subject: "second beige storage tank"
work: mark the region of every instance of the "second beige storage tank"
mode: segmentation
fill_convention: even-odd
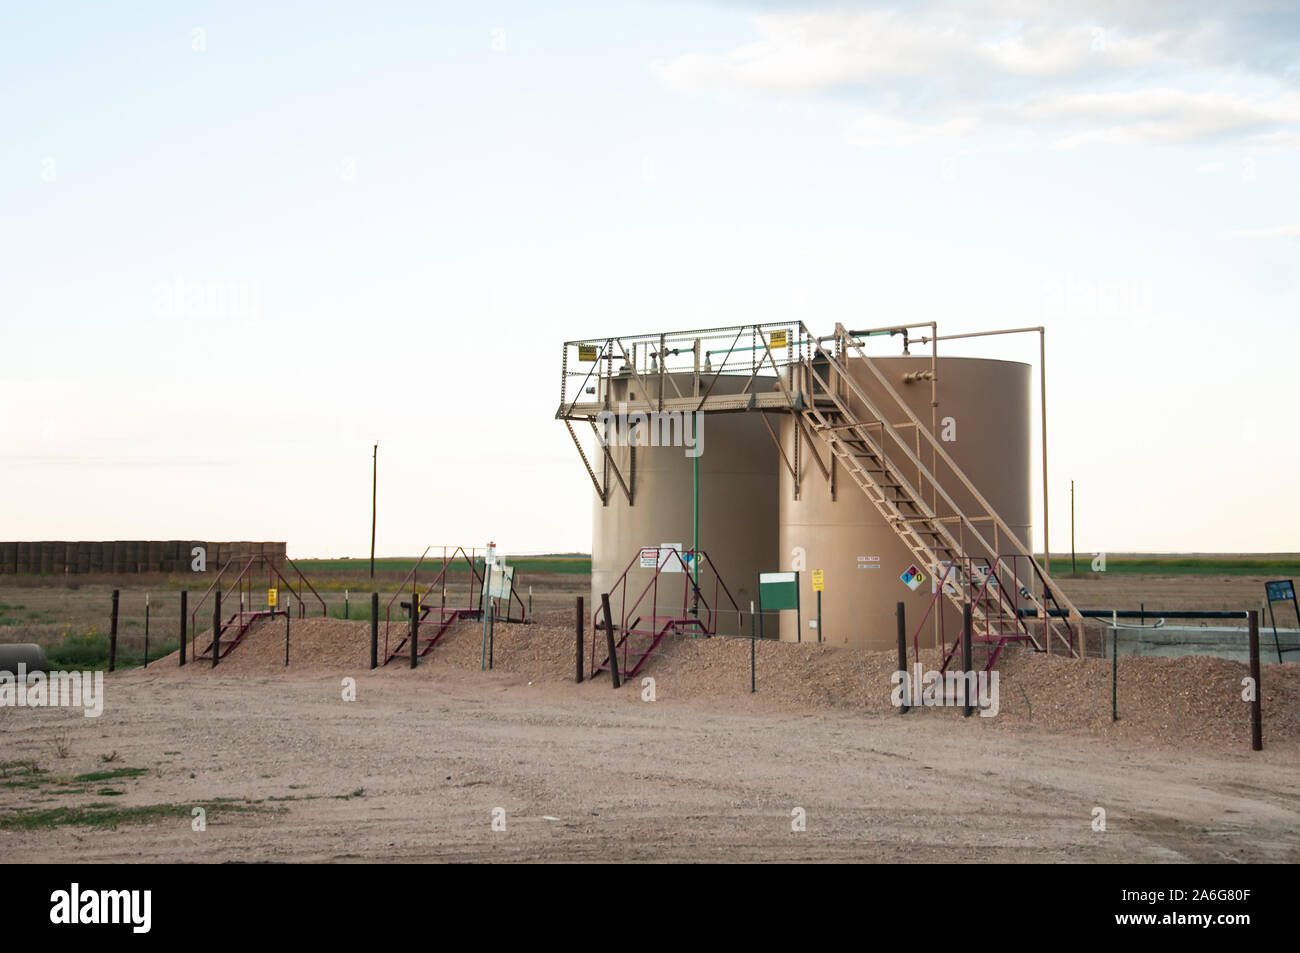
[[[793,478],[786,468],[780,467],[779,537],[780,569],[791,570],[802,551],[805,570],[800,576],[801,628],[794,612],[781,612],[781,639],[817,640],[818,631],[808,624],[816,618],[816,594],[812,591],[811,570],[823,569],[826,586],[822,596],[822,638],[829,643],[883,650],[896,646],[895,603],[904,602],[911,633],[934,596],[930,578],[914,593],[899,577],[916,560],[858,486],[839,468],[835,499],[821,471],[811,461],[804,466],[801,491],[797,500]],[[949,357],[938,359],[938,418],[952,418],[954,439],[942,445],[1026,547],[1031,540],[1031,368],[1027,364],[998,360]],[[906,383],[903,376],[931,369],[929,357],[874,358],[875,364],[927,427],[931,420],[931,385],[925,381]],[[861,361],[851,361],[854,378],[886,415],[895,405]],[[793,460],[794,421],[786,416],[781,427],[782,445]],[[961,619],[952,606],[945,607],[946,642],[955,635]],[[972,502],[965,490],[945,477],[945,487],[965,510]],[[828,449],[819,439],[811,449],[804,440],[802,452],[818,452],[824,462],[830,457]],[[933,624],[922,633],[921,646],[931,645],[936,637]],[[893,423],[904,417],[901,411],[889,418]],[[921,458],[929,465],[928,451]]]

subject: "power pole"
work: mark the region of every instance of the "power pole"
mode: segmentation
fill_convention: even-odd
[[[377,482],[377,441],[373,449],[372,490],[372,530],[370,560],[370,579],[374,580],[375,570],[375,548],[376,526]]]
[[[1075,494],[1074,481],[1071,480],[1071,569],[1072,575],[1077,574],[1077,570],[1075,548]]]

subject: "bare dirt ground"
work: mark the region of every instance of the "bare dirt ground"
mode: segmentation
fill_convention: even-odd
[[[1246,707],[1239,699],[1242,665],[1217,659],[1131,659],[1121,670],[1121,721],[1111,724],[1108,664],[1027,655],[1007,656],[998,717],[963,719],[956,709],[924,709],[901,715],[888,704],[889,655],[810,645],[759,644],[758,693],[750,695],[748,641],[683,639],[664,647],[642,674],[655,679],[655,701],[645,701],[640,679],[614,692],[606,675],[574,685],[572,621],[555,611],[534,626],[497,626],[493,672],[478,671],[482,629],[469,622],[452,631],[415,672],[397,663],[368,672],[367,624],[322,620],[293,625],[290,668],[283,668],[283,626],[264,625],[217,667],[177,666],[175,657],[108,678],[105,713],[98,720],[61,710],[0,709],[4,759],[35,761],[47,779],[124,766],[146,771],[115,783],[121,794],[0,786],[0,850],[10,860],[175,861],[344,861],[495,860],[1211,862],[1300,861],[1300,663],[1265,669],[1265,751],[1249,751]],[[26,810],[106,801],[118,809],[171,804],[167,816],[106,830],[65,824],[38,829],[3,822]],[[214,807],[206,832],[191,831],[191,808]],[[356,701],[343,700],[343,678],[356,679]],[[807,831],[790,829],[797,807],[806,815]],[[1093,830],[1095,808],[1105,810],[1106,831]],[[491,828],[498,808],[506,829]]]

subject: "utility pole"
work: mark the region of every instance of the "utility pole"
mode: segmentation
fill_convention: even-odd
[[[375,570],[375,547],[376,525],[377,483],[377,441],[373,449],[372,490],[372,531],[370,561],[370,579],[374,580]]]
[[[1077,570],[1075,548],[1075,496],[1074,481],[1071,479],[1071,569],[1072,575],[1077,575]]]

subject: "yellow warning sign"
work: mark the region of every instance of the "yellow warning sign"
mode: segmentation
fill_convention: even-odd
[[[819,592],[824,591],[824,571],[820,569],[812,570],[812,587],[814,592]]]
[[[580,361],[589,362],[593,362],[599,360],[599,350],[597,346],[583,345],[579,345],[578,350],[578,357]]]
[[[788,346],[788,332],[784,330],[779,331],[773,331],[770,336],[769,343],[769,348],[780,348]]]
[[[268,588],[267,593],[267,603],[268,607],[272,608],[276,607],[278,592],[276,588]]]

